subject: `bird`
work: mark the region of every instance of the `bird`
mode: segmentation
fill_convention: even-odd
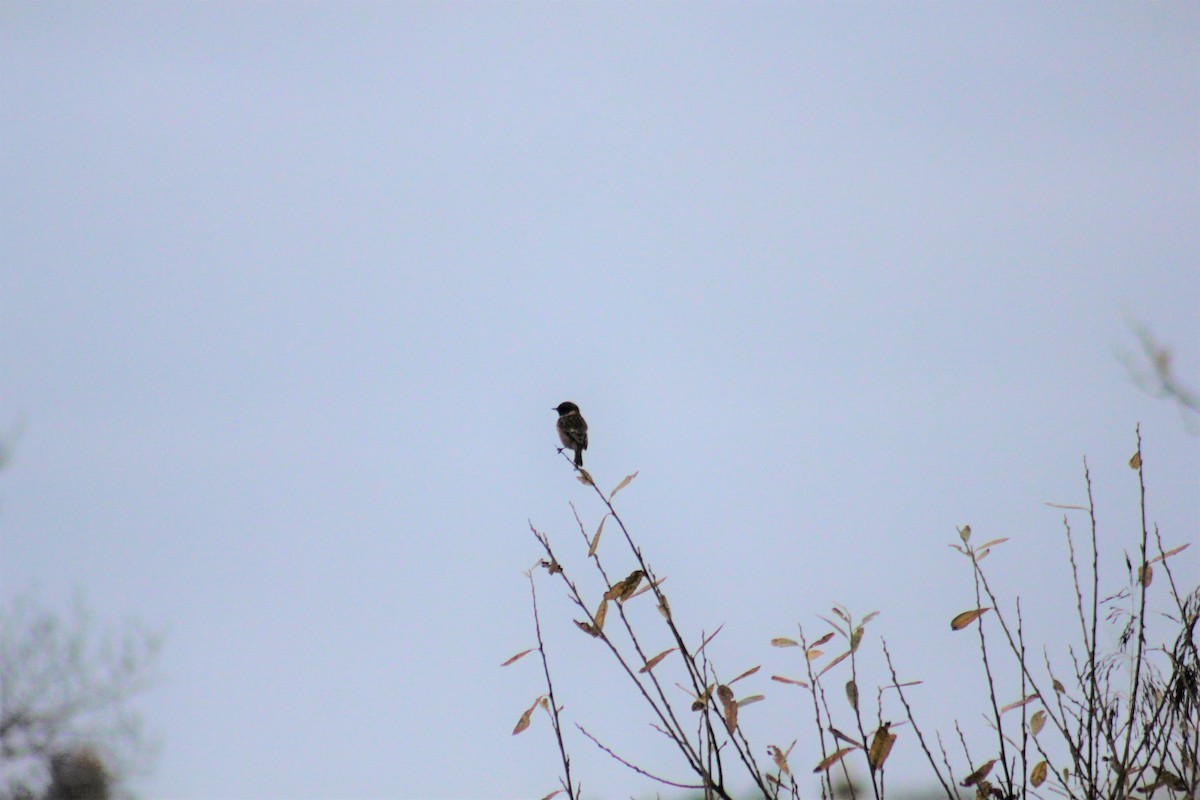
[[[588,445],[587,423],[581,415],[578,406],[572,402],[562,402],[554,409],[559,415],[556,426],[559,438],[564,448],[574,449],[574,463],[576,467],[583,467],[582,453]]]

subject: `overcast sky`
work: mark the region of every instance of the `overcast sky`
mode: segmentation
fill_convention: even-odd
[[[965,522],[980,536],[1012,538],[986,561],[998,586],[1025,599],[1030,636],[1062,653],[1075,631],[1059,508],[1086,499],[1081,459],[1090,461],[1108,588],[1118,590],[1138,525],[1136,476],[1126,465],[1142,423],[1151,515],[1170,545],[1196,540],[1200,446],[1175,407],[1138,390],[1121,361],[1137,321],[1174,349],[1181,379],[1200,386],[1200,14],[1195,3],[521,3],[4,3],[0,15],[0,430],[21,429],[12,462],[0,478],[0,580],[5,598],[36,588],[42,603],[64,609],[77,591],[101,620],[138,619],[165,631],[160,683],[139,704],[163,744],[156,771],[136,784],[145,796],[169,798],[539,798],[557,785],[556,754],[545,718],[516,738],[511,727],[542,687],[536,663],[498,664],[534,643],[525,570],[540,556],[528,523],[546,531],[593,592],[569,503],[594,527],[601,508],[556,452],[553,405],[575,400],[592,426],[586,465],[605,488],[640,470],[618,504],[666,588],[685,634],[726,626],[709,651],[726,677],[763,663],[743,692],[768,695],[742,718],[759,751],[798,738],[796,761],[814,765],[820,755],[798,695],[766,677],[801,672],[795,652],[770,648],[770,637],[821,632],[831,602],[880,611],[863,652],[885,637],[930,725],[963,719],[977,754],[989,750],[977,649],[947,621],[974,602],[967,564],[947,546]],[[574,630],[562,588],[541,576],[542,614],[568,717],[668,777],[683,778],[600,645]],[[645,796],[662,788],[624,770],[571,729],[568,741],[587,798]],[[924,785],[918,748],[903,730],[891,760],[901,785]],[[603,545],[615,573],[631,568],[615,537]],[[1176,561],[1191,587],[1198,575],[1195,547]],[[665,639],[648,604],[647,638]]]

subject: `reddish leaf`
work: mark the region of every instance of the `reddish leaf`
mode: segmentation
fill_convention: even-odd
[[[538,648],[530,648],[513,656],[501,664],[500,667],[505,667],[515,662],[531,652],[532,652]]]
[[[1040,694],[1034,693],[1022,699],[1006,705],[1000,709],[1000,713],[1002,714],[1025,705],[1040,698]]]
[[[787,684],[796,685],[804,688],[808,688],[809,684],[803,681],[789,678],[777,675],[771,675],[771,680]]]

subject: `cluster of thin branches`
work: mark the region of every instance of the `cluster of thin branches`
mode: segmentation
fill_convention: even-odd
[[[652,726],[675,747],[692,779],[676,779],[650,773],[579,726],[581,733],[605,752],[633,770],[666,786],[703,792],[705,797],[731,799],[729,784],[732,770],[749,777],[764,794],[770,794],[769,783],[738,723],[738,708],[761,699],[759,695],[735,700],[731,685],[757,671],[752,669],[724,682],[704,650],[719,630],[691,645],[676,623],[662,586],[613,505],[611,499],[637,475],[630,475],[605,496],[587,471],[575,466],[581,482],[592,487],[607,511],[590,537],[577,513],[575,515],[590,563],[607,589],[599,598],[586,598],[575,577],[557,558],[548,536],[530,526],[545,554],[536,567],[560,581],[584,618],[575,622],[580,630],[602,642],[650,713]],[[538,612],[536,586],[532,570],[529,574],[539,653],[542,659],[547,691],[523,714],[514,733],[522,732],[539,704],[550,714],[563,768],[560,790],[574,800],[580,797],[580,787],[571,772],[570,758],[564,740],[560,708],[557,704]],[[645,635],[636,629],[626,612],[626,605],[644,594],[653,599],[674,646],[660,652],[651,652]],[[616,580],[602,555],[601,536],[609,519],[617,526],[637,568],[626,576]],[[682,682],[672,687],[666,684],[664,661],[681,668]]]
[[[954,726],[967,768],[955,768],[942,735],[923,732],[905,689],[920,681],[900,681],[885,640],[879,639],[889,675],[877,684],[873,705],[862,696],[859,656],[865,628],[877,611],[858,619],[844,606],[834,605],[824,634],[810,641],[800,625],[796,638],[776,637],[772,646],[801,648],[805,674],[797,678],[773,674],[772,681],[800,688],[818,732],[820,759],[812,755],[821,798],[886,798],[885,767],[900,728],[909,726],[945,797],[958,800],[965,789],[979,800],[1055,796],[1084,800],[1116,800],[1131,797],[1196,797],[1200,784],[1197,726],[1200,722],[1200,663],[1195,640],[1200,588],[1182,589],[1168,561],[1188,545],[1165,550],[1158,529],[1147,525],[1140,431],[1131,465],[1138,475],[1142,525],[1136,560],[1126,557],[1130,585],[1110,596],[1101,598],[1097,524],[1090,473],[1083,462],[1089,504],[1070,508],[1087,513],[1090,526],[1090,565],[1084,565],[1068,519],[1064,520],[1080,633],[1079,643],[1065,654],[1027,651],[1020,598],[1006,612],[980,563],[1007,538],[973,544],[969,525],[959,530],[960,544],[952,544],[969,562],[974,584],[974,607],[953,617],[952,631],[975,631],[987,690],[988,759],[973,758],[962,727]],[[739,708],[762,699],[761,694],[735,699],[732,684],[759,671],[756,665],[724,683],[704,649],[716,634],[700,635],[694,648],[679,628],[660,583],[613,505],[612,498],[636,476],[635,472],[605,496],[585,470],[576,466],[581,481],[594,489],[606,512],[592,535],[575,515],[589,562],[608,589],[590,601],[556,555],[547,535],[530,526],[545,555],[529,573],[537,646],[514,656],[505,665],[535,651],[541,656],[546,689],[523,714],[513,733],[525,730],[539,705],[549,714],[562,764],[561,791],[578,800],[582,791],[571,765],[539,614],[535,570],[560,581],[581,613],[577,628],[602,642],[647,708],[652,726],[676,747],[689,779],[655,775],[577,725],[585,738],[628,768],[667,786],[701,792],[706,798],[730,798],[729,784],[736,772],[767,800],[802,797],[791,746],[768,745],[771,764],[761,768],[738,720]],[[653,598],[675,646],[653,654],[626,614],[626,604],[643,594]],[[609,519],[616,524],[636,567],[627,577],[614,579],[601,555],[600,538]],[[1154,612],[1150,589],[1156,570],[1165,574],[1166,610]],[[1001,704],[1001,671],[1011,670],[1019,684],[1018,700]],[[1118,628],[1118,650],[1108,654],[1099,649],[1103,626]],[[669,668],[682,676],[683,701],[663,683]],[[861,763],[870,785],[858,785],[852,776],[854,763]]]
[[[1126,555],[1129,584],[1108,597],[1101,597],[1097,520],[1090,473],[1084,462],[1088,505],[1066,508],[1087,513],[1090,537],[1087,553],[1079,548],[1068,517],[1064,520],[1080,639],[1068,652],[1070,671],[1058,677],[1048,648],[1038,658],[1027,651],[1019,598],[1011,612],[1005,612],[980,563],[1003,539],[972,546],[969,526],[959,531],[963,544],[954,546],[969,559],[974,577],[976,608],[957,616],[953,625],[963,629],[975,623],[991,708],[988,718],[996,739],[993,755],[961,783],[975,788],[977,798],[1018,798],[1044,791],[1068,798],[1117,800],[1133,796],[1195,797],[1200,787],[1200,665],[1195,636],[1200,600],[1200,588],[1182,589],[1168,560],[1190,545],[1165,549],[1160,531],[1147,523],[1144,467],[1139,428],[1136,451],[1129,463],[1139,478],[1141,525],[1136,560]],[[993,659],[1009,657],[1019,672],[1021,699],[1000,707]],[[1166,576],[1165,611],[1151,606],[1151,585],[1158,569]],[[1002,635],[998,655],[981,619],[989,610]],[[1103,625],[1117,628],[1117,651],[1105,653],[1100,648]],[[1157,615],[1166,623],[1169,633],[1154,638],[1151,621]],[[1019,722],[1003,719],[1005,713],[1020,708]],[[1091,564],[1079,565],[1089,555]]]

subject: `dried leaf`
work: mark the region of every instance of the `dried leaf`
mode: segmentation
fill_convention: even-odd
[[[880,611],[876,610],[871,612],[865,616],[861,623],[862,627],[866,625],[880,614]]]
[[[699,711],[705,708],[711,695],[712,687],[710,684],[705,690],[703,694],[695,699],[694,700],[691,706],[691,711]]]
[[[575,624],[583,631],[594,637],[599,637],[600,631],[587,622],[578,620],[574,620]]]
[[[500,665],[501,667],[505,667],[515,662],[531,652],[532,652],[538,648],[530,648],[514,655]]]
[[[800,646],[798,642],[789,638],[783,637],[776,637],[771,640],[770,645],[777,647],[793,647]]]
[[[971,535],[971,529],[969,525],[964,525],[958,532],[964,544],[968,543]]]
[[[1043,710],[1039,709],[1031,716],[1029,722],[1031,734],[1036,737],[1044,727],[1047,717],[1047,713]]]
[[[809,684],[803,681],[789,678],[777,675],[772,675],[771,678],[774,681],[787,684],[799,686],[804,688],[808,688]]]
[[[668,655],[676,650],[678,648],[672,647],[660,653],[648,660],[645,664],[639,671],[641,673],[645,673],[649,672]]]
[[[650,591],[655,587],[657,587],[664,583],[667,578],[663,577],[652,583],[648,583],[637,590],[629,599],[633,599],[640,595]]]
[[[672,617],[670,607],[667,598],[665,594],[660,594],[659,597],[660,602],[656,606],[659,612],[666,620],[670,621]]]
[[[813,770],[814,773],[819,773],[827,770],[855,749],[848,747],[839,749],[821,761]]]
[[[605,514],[600,523],[589,545],[588,557],[594,556],[597,550],[601,535],[605,522],[609,515]]]
[[[855,653],[863,637],[864,631],[862,624],[853,630],[850,639],[850,651]]]
[[[850,618],[840,607],[834,606],[831,611],[848,625],[850,622]]]
[[[544,560],[540,562],[543,567],[547,569],[548,573],[552,575],[560,573],[563,571],[561,566],[558,562],[553,560],[548,562]]]
[[[1006,712],[1023,706],[1031,702],[1040,698],[1040,694],[1034,693],[1022,699],[1006,705],[1000,709],[1000,713],[1002,714]]]
[[[889,755],[896,738],[896,734],[889,733],[889,724],[884,724],[878,728],[872,740],[868,755],[868,760],[872,770],[878,771],[883,765]]]
[[[713,633],[704,639],[693,655],[697,656],[702,652],[709,642],[711,642],[720,632],[724,626],[723,622]]]
[[[1061,694],[1065,694],[1065,688],[1061,682],[1056,679],[1052,679],[1052,685],[1055,691]]]
[[[968,776],[960,785],[964,787],[969,787],[974,785],[984,779],[991,771],[997,760],[993,759],[988,761]]]
[[[834,659],[829,663],[818,673],[816,677],[819,678],[835,666],[851,655],[851,651],[846,651]]]
[[[558,789],[541,798],[541,800],[551,800],[551,799],[564,791],[563,789]]]
[[[806,651],[806,656],[807,660],[811,662],[815,660],[824,654],[823,650],[815,648],[812,648]]]
[[[790,771],[787,760],[787,756],[795,745],[795,740],[790,748],[785,752],[775,745],[768,745],[768,751],[781,775],[784,774],[790,774]]]
[[[1149,587],[1153,579],[1153,569],[1150,564],[1146,564],[1138,569],[1138,581],[1145,587]]]
[[[632,482],[633,479],[637,477],[638,473],[636,470],[635,472],[625,477],[612,491],[609,496],[610,502],[616,494]]]
[[[739,675],[727,683],[731,685],[744,678],[752,675],[761,669],[761,665],[750,668]]]
[[[1030,780],[1031,785],[1036,788],[1042,785],[1046,779],[1048,771],[1048,763],[1044,760],[1037,763],[1031,771]]]
[[[578,470],[577,480],[582,484],[586,486],[594,486],[594,482],[591,475],[584,469],[581,466]]]
[[[834,636],[834,632],[829,632],[815,641],[810,645],[810,648],[816,648],[826,643]]]
[[[605,599],[615,600],[622,602],[630,598],[638,587],[645,575],[644,571],[639,569],[633,571],[627,578],[614,584],[604,595]]]
[[[831,725],[828,729],[835,738],[852,746],[852,748],[859,749],[863,749],[863,744],[857,740],[845,734]]]
[[[1140,450],[1135,452],[1128,462],[1131,469],[1137,470],[1140,469],[1142,462]]]
[[[981,545],[976,549],[980,550],[986,550],[996,545],[1009,541],[1009,537],[1002,537],[996,539],[990,540]]]
[[[765,699],[765,696],[761,694],[748,696],[737,701],[737,705],[739,708],[759,702]]]
[[[608,602],[607,597],[602,599],[601,603],[594,616],[594,620],[593,624],[595,629],[598,633],[603,630],[604,623],[606,618]]]
[[[843,636],[847,636],[847,635],[843,628],[836,623],[829,619],[818,614],[818,618],[825,622],[835,629],[839,633]],[[839,616],[845,616],[839,612]]]
[[[537,707],[542,698],[539,696],[528,709],[524,711],[512,732],[512,735],[516,735],[524,731],[530,726],[532,713]]]
[[[1187,543],[1167,551],[1156,557],[1149,562],[1152,564],[1164,560],[1182,551],[1189,547],[1191,543]]]
[[[952,619],[951,624],[952,630],[956,631],[964,629],[977,619],[987,612],[991,608],[979,608],[973,610],[964,612],[959,614]]]
[[[1074,510],[1087,511],[1090,510],[1086,507],[1074,505],[1061,504],[1046,502],[1045,505],[1050,507],[1069,510]]]
[[[733,691],[726,685],[723,684],[717,687],[717,695],[722,707],[723,715],[728,732],[732,734],[737,727],[738,705],[734,699]]]
[[[858,710],[858,688],[856,682],[852,679],[846,683],[845,688],[846,695],[849,701],[851,708],[856,711]]]

